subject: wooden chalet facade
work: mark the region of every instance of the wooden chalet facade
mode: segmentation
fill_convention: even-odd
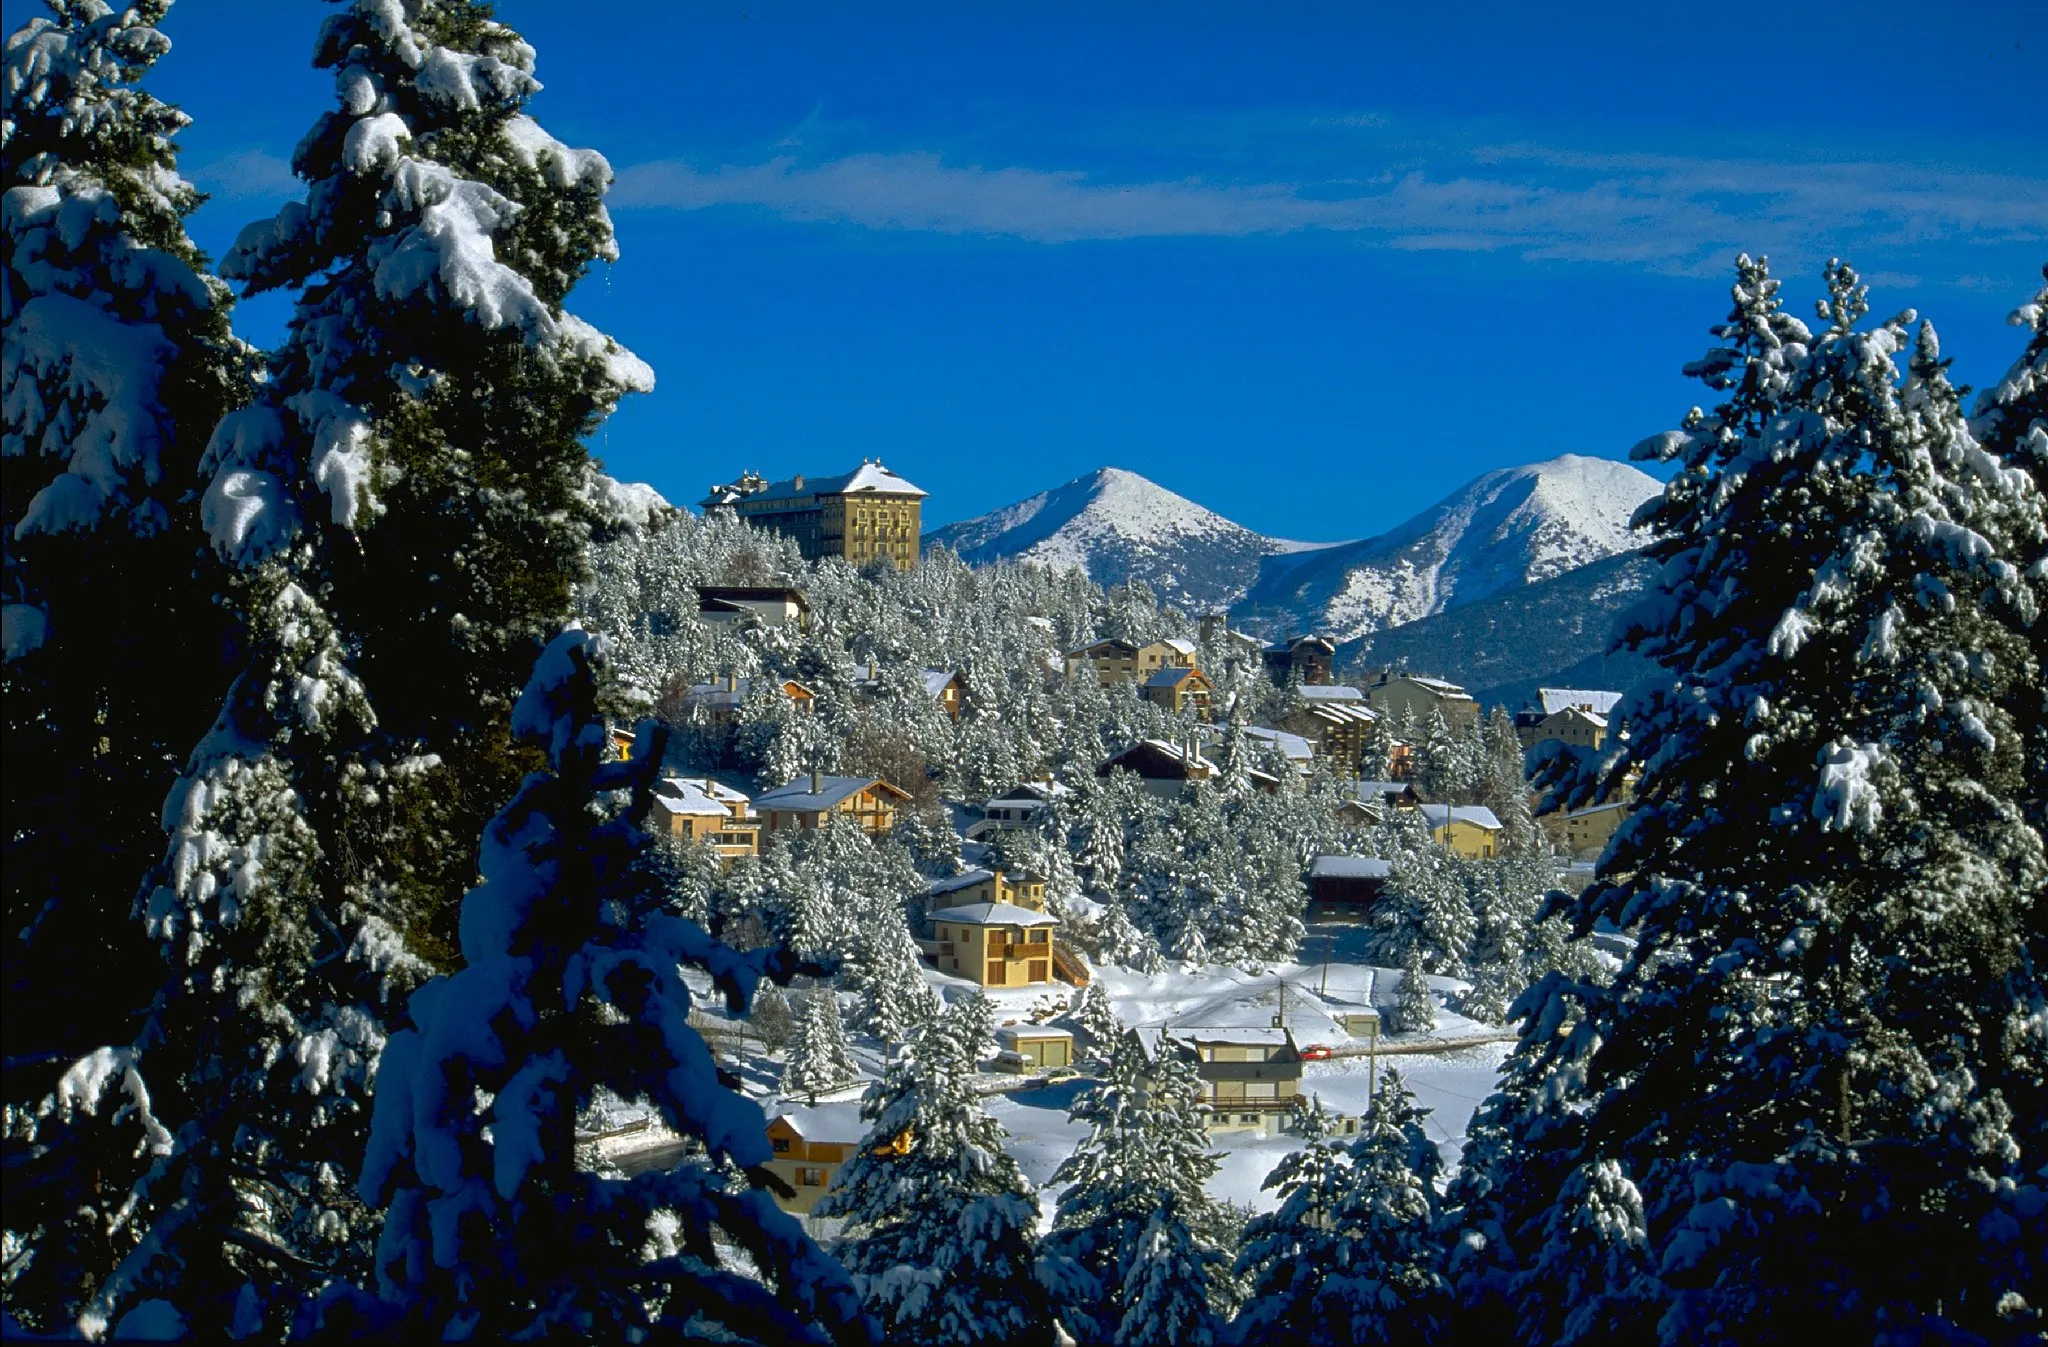
[[[767,831],[816,828],[827,816],[838,815],[851,819],[872,836],[886,836],[894,827],[899,810],[912,798],[905,792],[878,778],[826,776],[816,772],[758,796],[753,803]]]
[[[655,787],[652,816],[672,839],[697,841],[709,846],[726,867],[742,857],[757,854],[762,821],[746,794],[709,778],[664,777]]]
[[[867,1130],[857,1103],[838,1103],[807,1106],[785,1102],[766,1127],[772,1154],[766,1167],[793,1191],[789,1196],[774,1192],[776,1204],[793,1215],[809,1215],[835,1182],[842,1166],[851,1158]]]

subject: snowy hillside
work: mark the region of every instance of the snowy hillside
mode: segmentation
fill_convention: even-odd
[[[1388,533],[1350,543],[1268,558],[1236,612],[1241,625],[1260,632],[1319,631],[1347,641],[1556,576],[1642,545],[1626,524],[1637,506],[1661,489],[1655,479],[1622,462],[1567,454],[1542,463],[1488,472],[1429,510]]]
[[[1165,600],[1190,611],[1208,612],[1238,601],[1258,575],[1262,558],[1320,549],[1322,545],[1273,539],[1249,530],[1134,473],[1116,468],[1103,468],[1003,509],[926,533],[924,546],[949,546],[972,565],[1007,559],[1081,568],[1098,584],[1113,584],[1132,577],[1147,582]]]

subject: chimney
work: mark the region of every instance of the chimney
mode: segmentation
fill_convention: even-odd
[[[796,474],[793,479],[793,486],[796,491],[801,492],[804,487],[804,478],[802,474]]]
[[[731,692],[736,691],[736,673],[732,671],[728,671],[726,678],[726,691]]]
[[[822,776],[820,771],[815,765],[811,771],[811,794],[816,795],[822,794]]]

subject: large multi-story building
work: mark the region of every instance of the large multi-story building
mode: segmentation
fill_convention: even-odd
[[[783,481],[769,482],[750,471],[731,484],[714,486],[701,504],[702,509],[729,508],[747,522],[793,537],[806,559],[838,556],[857,566],[879,558],[888,558],[901,571],[916,566],[921,540],[921,503],[927,493],[874,461],[865,460],[856,471],[812,479],[800,474]]]

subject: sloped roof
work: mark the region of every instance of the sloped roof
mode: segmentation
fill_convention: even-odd
[[[982,902],[932,911],[928,915],[929,921],[973,925],[1052,926],[1059,924],[1057,919],[1048,913],[1035,911],[1016,904],[1001,902]]]
[[[832,808],[866,788],[874,787],[902,798],[909,798],[906,794],[879,778],[828,776],[820,777],[818,791],[811,791],[811,779],[807,774],[755,798],[756,808],[798,812],[818,812]]]
[[[960,676],[955,672],[944,670],[926,669],[921,672],[926,694],[933,697],[939,696],[949,684]]]
[[[848,473],[820,477],[802,476],[800,487],[796,477],[774,481],[752,498],[770,500],[864,493],[904,495],[923,498],[927,493],[876,462],[864,464]]]
[[[1624,694],[1615,691],[1603,690],[1538,687],[1537,698],[1545,715],[1553,714],[1572,707],[1589,708],[1595,715],[1606,716]]]
[[[866,1135],[867,1123],[861,1118],[859,1101],[806,1105],[782,1101],[773,1106],[772,1117],[782,1119],[807,1141],[828,1144],[856,1144]]]
[[[1314,860],[1310,872],[1312,877],[1331,878],[1384,879],[1391,875],[1391,862],[1383,858],[1342,855],[1320,855]]]
[[[1441,697],[1453,700],[1473,700],[1464,688],[1447,680],[1413,675],[1406,675],[1409,681],[1428,690]]]
[[[1287,732],[1263,727],[1251,726],[1245,728],[1244,732],[1247,736],[1275,745],[1290,761],[1303,762],[1312,760],[1314,753],[1309,741],[1301,736]]]
[[[1198,647],[1192,642],[1182,638],[1167,638],[1159,642],[1184,656],[1193,657],[1198,653]]]
[[[1491,809],[1483,806],[1459,806],[1425,803],[1419,807],[1429,827],[1433,830],[1444,827],[1451,822],[1466,822],[1490,831],[1498,830],[1503,826]]]
[[[1338,684],[1304,684],[1294,690],[1300,701],[1313,703],[1352,702],[1364,702],[1365,694],[1356,687]]]
[[[1201,677],[1198,669],[1168,666],[1153,673],[1146,681],[1146,687],[1173,687],[1192,678]]]
[[[654,803],[674,814],[730,816],[732,804],[746,805],[749,797],[731,788],[705,778],[662,778],[655,788]]]
[[[972,868],[958,875],[935,880],[927,886],[927,894],[931,896],[940,896],[976,886],[993,878],[993,872],[985,868]]]

